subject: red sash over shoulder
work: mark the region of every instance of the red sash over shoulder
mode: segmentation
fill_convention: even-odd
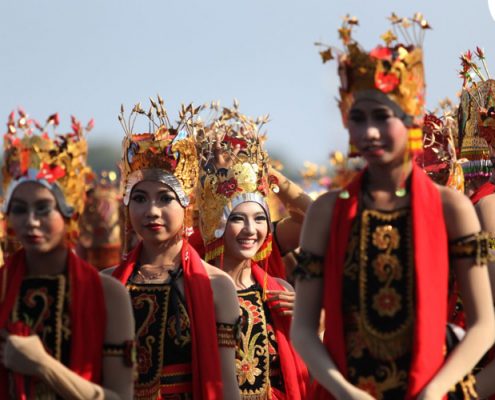
[[[444,362],[444,356],[447,316],[448,280],[448,241],[439,191],[422,170],[414,164],[412,173],[411,192],[412,222],[414,254],[415,282],[416,291],[415,295],[416,307],[414,335],[407,399],[414,399],[434,376]],[[352,223],[358,212],[358,197],[361,187],[362,173],[346,188],[350,195],[348,199],[338,198],[332,214],[330,237],[324,267],[324,295],[323,302],[326,312],[325,334],[324,343],[330,355],[343,375],[347,376],[347,371],[342,309],[342,286],[344,262]],[[334,398],[318,384],[313,398],[321,400]]]
[[[185,242],[182,249],[182,263],[184,274],[185,297],[190,319],[192,339],[192,360],[193,394],[194,399],[203,400],[223,399],[223,385],[217,339],[215,311],[212,291],[210,281],[200,257],[189,243]],[[121,263],[119,267],[113,272],[113,275],[125,285],[131,275],[138,259],[142,248],[141,242],[129,255],[127,260]]]
[[[308,380],[308,373],[306,367],[289,342],[289,337],[291,318],[290,316],[283,316],[279,314],[277,310],[273,310],[270,308],[276,305],[272,302],[268,302],[274,326],[284,384],[286,393],[281,399],[301,400],[306,399],[306,395]],[[265,271],[253,262],[252,269],[252,274],[257,283],[263,287],[265,276]],[[269,275],[267,277],[267,290],[284,290],[284,287],[274,278]],[[273,398],[278,400],[277,394],[273,392]]]
[[[480,187],[478,189],[475,193],[471,195],[470,199],[473,204],[474,205],[475,205],[484,197],[491,194],[495,193],[495,185],[489,181],[487,181]]]
[[[70,369],[82,377],[95,383],[101,383],[103,347],[106,324],[106,309],[101,279],[96,269],[69,250],[67,263],[71,294],[70,311],[71,330]],[[0,329],[7,327],[12,309],[15,304],[26,271],[25,256],[24,250],[20,250],[7,260],[4,273],[0,274],[0,287],[6,283],[1,280],[6,279],[7,292],[4,299],[0,306]],[[7,370],[0,366],[0,399],[8,398]]]

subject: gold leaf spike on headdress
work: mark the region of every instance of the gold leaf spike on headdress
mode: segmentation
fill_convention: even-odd
[[[263,149],[262,144],[265,138],[260,133],[260,129],[268,120],[268,115],[255,120],[239,112],[238,103],[231,108],[224,108],[216,114],[206,126],[204,130],[198,130],[197,139],[198,147],[201,159],[200,176],[200,183],[198,187],[198,206],[200,213],[200,228],[206,247],[206,261],[210,260],[220,255],[223,251],[222,239],[228,216],[237,205],[245,201],[254,201],[261,205],[268,212],[268,208],[265,200],[270,188],[275,189],[274,184],[268,176],[268,155]],[[220,151],[224,166],[217,169],[215,157]]]
[[[122,184],[124,192],[124,204],[128,204],[131,191],[134,185],[144,179],[153,177],[170,186],[176,193],[181,204],[185,207],[189,205],[198,177],[198,159],[194,139],[195,131],[202,125],[196,117],[204,106],[195,108],[191,105],[182,105],[179,114],[179,119],[174,125],[170,120],[162,98],[158,95],[157,100],[150,98],[151,107],[147,113],[143,108],[140,103],[136,104],[127,119],[124,113],[124,109],[122,105],[119,120],[126,134],[123,141],[123,153],[121,163]],[[149,132],[138,134],[134,133],[134,124],[138,115],[145,115],[148,119],[150,126]]]
[[[487,66],[485,54],[481,48],[477,47],[474,53],[479,62],[476,62],[471,51],[461,54],[461,68],[460,75],[463,80],[463,90],[461,94],[458,115],[459,130],[458,137],[458,145],[460,156],[468,160],[463,166],[467,178],[483,176],[488,177],[493,169],[490,161],[491,149],[495,148],[495,80],[491,79]]]
[[[356,19],[348,16],[344,18],[343,24],[339,31],[339,35],[345,48],[344,52],[318,43],[323,49],[320,53],[324,62],[330,61],[335,55],[338,61],[340,80],[341,80],[339,106],[341,110],[343,121],[346,127],[348,113],[357,96],[378,96],[377,93],[381,93],[380,99],[385,102],[389,102],[391,106],[404,121],[408,127],[421,126],[423,115],[424,101],[424,78],[422,44],[425,30],[431,28],[420,13],[416,13],[412,19],[398,17],[394,12],[389,18],[391,25],[391,29],[381,36],[386,45],[380,45],[368,52],[362,49],[352,36],[352,29],[358,24]]]

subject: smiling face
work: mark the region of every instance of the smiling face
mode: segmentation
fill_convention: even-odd
[[[130,196],[130,200],[128,208],[131,225],[137,234],[146,242],[159,243],[168,241],[176,238],[181,233],[184,220],[184,209],[180,204],[175,193],[166,185],[160,182],[152,181],[142,181],[135,185]]]
[[[34,182],[26,182],[19,185],[15,190],[11,198],[8,211],[8,220],[17,238],[23,247],[27,252],[42,253],[48,253],[61,246],[65,245],[66,226],[64,218],[58,209],[56,200],[51,191],[39,184]]]
[[[359,100],[354,104],[349,113],[348,122],[348,126],[351,142],[359,151],[369,164],[387,164],[402,161],[407,150],[408,138],[408,130],[400,118],[395,116],[392,109],[376,101],[368,100]]]
[[[224,259],[232,259],[236,261],[245,261],[253,258],[263,244],[268,234],[268,223],[267,216],[264,210],[258,203],[252,202],[244,202],[236,207],[231,213],[227,222],[224,235],[224,247],[225,245]]]

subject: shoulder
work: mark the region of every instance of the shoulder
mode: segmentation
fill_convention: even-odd
[[[112,276],[113,272],[116,270],[117,266],[112,266],[114,267],[111,267],[101,270],[100,273],[101,276],[105,275],[108,276]]]
[[[210,279],[211,286],[213,293],[217,322],[234,323],[240,315],[238,298],[234,283],[231,277],[223,271],[203,261],[203,264]]]
[[[286,281],[280,278],[276,278],[276,277],[274,278],[286,291],[293,292],[295,291],[292,285]]]
[[[480,229],[479,221],[474,208],[469,198],[463,194],[449,188],[441,186],[437,186],[441,197],[442,204],[445,223],[449,239],[451,240],[478,232]]]
[[[334,207],[340,193],[340,191],[330,191],[319,197],[310,207],[306,215],[301,234],[301,248],[316,255],[321,255],[322,257],[325,253],[325,249],[328,243],[328,239],[330,232],[330,225]]]
[[[115,301],[123,301],[123,300],[127,301],[129,297],[128,292],[125,286],[120,282],[116,279],[110,275],[102,273],[101,271],[100,276],[102,285],[105,297],[105,300],[110,299],[115,299]]]
[[[204,267],[210,279],[211,284],[213,291],[230,291],[232,288],[235,291],[234,283],[231,277],[226,273],[220,269],[204,261],[202,261]]]
[[[495,232],[495,194],[491,194],[482,198],[475,206],[476,211],[483,229],[490,232]]]

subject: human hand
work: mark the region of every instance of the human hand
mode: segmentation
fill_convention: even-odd
[[[269,290],[265,293],[267,293],[267,301],[272,302],[277,302],[271,308],[276,311],[281,315],[288,316],[292,316],[294,308],[295,300],[295,292],[282,290],[272,291],[274,290]]]
[[[21,336],[9,334],[5,331],[0,331],[0,361],[6,368],[23,375],[36,376],[40,374],[41,368],[46,362],[49,356],[44,347],[41,341],[37,335]]]

